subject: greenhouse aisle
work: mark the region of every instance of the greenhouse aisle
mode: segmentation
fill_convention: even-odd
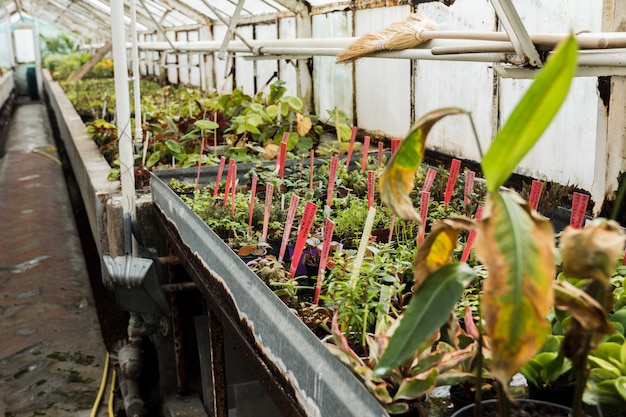
[[[35,102],[25,102],[16,107],[9,129],[5,155],[0,160],[0,341],[0,416],[89,416],[101,382],[106,352],[101,334],[84,258],[63,174],[53,142],[45,106]],[[100,416],[106,416],[106,407],[102,407]]]

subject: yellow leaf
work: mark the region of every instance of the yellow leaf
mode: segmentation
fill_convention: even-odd
[[[593,278],[607,283],[614,270],[615,264],[624,249],[625,234],[614,220],[596,219],[583,229],[576,229],[568,226],[563,232],[560,243],[560,251],[562,259],[563,272],[570,278]]]
[[[303,136],[305,136],[310,130],[312,126],[312,123],[310,118],[308,117],[304,117],[302,114],[298,113],[296,114],[297,118],[297,128],[296,128],[298,135]]]
[[[264,156],[266,160],[272,160],[276,158],[279,152],[280,148],[279,146],[272,143],[269,143],[264,146],[265,151]]]
[[[417,291],[420,286],[427,277],[442,266],[450,262],[452,258],[452,254],[458,243],[458,238],[461,230],[470,231],[474,226],[473,221],[467,218],[460,217],[445,219],[433,224],[430,232],[418,248],[415,258],[414,265],[414,281],[413,292]]]
[[[614,330],[608,320],[608,314],[605,307],[584,291],[565,281],[555,281],[554,285],[555,295],[555,306],[560,309],[568,313],[580,323],[582,328],[586,331],[608,333]]]
[[[553,282],[555,273],[554,252],[554,240],[552,227],[547,219],[531,210],[530,206],[514,193],[489,193],[484,216],[479,226],[479,237],[476,248],[478,257],[488,270],[488,277],[485,281],[482,304],[486,332],[491,341],[492,354],[491,374],[506,386],[511,378],[542,346],[551,328],[546,318],[553,303]]]

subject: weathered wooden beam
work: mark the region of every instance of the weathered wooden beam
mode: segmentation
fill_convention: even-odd
[[[97,51],[92,58],[70,77],[70,81],[78,81],[82,79],[104,56],[111,51],[112,47],[111,41],[109,41]]]

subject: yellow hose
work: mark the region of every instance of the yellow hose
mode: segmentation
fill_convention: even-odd
[[[113,411],[114,396],[114,392],[116,380],[116,372],[117,371],[113,370],[112,373],[110,389],[108,404],[108,413],[109,417],[115,417],[114,410]]]
[[[37,146],[32,149],[31,152],[34,153],[41,155],[50,159],[56,162],[57,164],[62,165],[61,161],[59,159],[52,155],[47,152],[56,152],[57,148],[53,146],[47,146],[41,145],[43,146]]]
[[[96,417],[97,412],[105,389],[108,375],[109,359],[109,354],[107,350],[105,361],[103,374],[100,387],[98,393],[91,411],[90,417]]]

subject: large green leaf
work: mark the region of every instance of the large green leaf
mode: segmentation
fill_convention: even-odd
[[[408,135],[402,142],[396,153],[392,156],[380,178],[380,191],[382,202],[401,218],[417,221],[421,220],[412,203],[409,194],[414,189],[414,180],[415,174],[423,159],[427,135],[436,122],[449,115],[467,113],[463,110],[458,108],[442,108],[428,113],[418,120]]]
[[[413,400],[431,392],[436,386],[436,381],[439,374],[438,369],[432,369],[412,377],[403,379],[397,392],[394,397],[395,401],[403,399]]]
[[[577,54],[577,45],[574,37],[570,36],[566,41],[559,46],[515,108],[503,127],[494,140],[482,161],[482,167],[489,191],[495,191],[499,189],[524,157],[539,139],[557,113],[569,90],[571,82],[576,70]]]
[[[552,282],[555,274],[553,230],[548,220],[532,211],[529,205],[514,193],[488,193],[485,216],[479,226],[481,235],[477,248],[477,254],[482,263],[486,265],[490,275],[485,281],[482,305],[486,331],[491,340],[493,358],[490,372],[507,387],[510,378],[543,346],[551,328],[546,318],[553,302]]]
[[[194,124],[198,129],[206,131],[207,130],[211,130],[216,129],[220,126],[218,124],[212,121],[208,120],[198,120],[194,122]]]
[[[184,149],[183,148],[179,143],[174,140],[169,139],[169,140],[164,141],[166,146],[173,155],[176,156],[180,155],[184,153]]]
[[[472,280],[477,273],[465,263],[452,263],[443,266],[428,277],[421,286],[419,291],[412,297],[408,307],[403,314],[396,329],[390,339],[388,346],[375,369],[376,374],[383,375],[413,357],[419,346],[448,319],[450,313],[459,299],[466,285]]]

